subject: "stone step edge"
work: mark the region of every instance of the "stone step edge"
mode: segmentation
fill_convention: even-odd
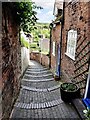
[[[28,70],[25,72],[32,74],[40,74],[44,73],[43,74],[48,72],[52,72],[50,70],[44,71],[35,71],[37,72],[30,70],[26,69]]]
[[[22,81],[33,82],[45,82],[54,81],[54,78],[50,79],[37,80],[25,79],[23,77]]]
[[[45,92],[49,91],[47,92],[53,91],[60,88],[60,85],[55,86],[50,88],[42,89],[33,88],[22,85],[21,84],[22,89],[23,89],[35,92]]]
[[[27,104],[29,103],[25,103],[15,102],[17,103],[13,106],[25,109],[42,109],[46,108],[53,107],[62,103],[63,101],[60,99],[57,100],[54,100],[49,102],[39,103],[33,103]]]
[[[30,68],[28,67],[29,70],[49,70],[49,68]]]
[[[36,78],[34,77],[38,78],[36,77],[42,77],[53,76],[52,72],[51,74],[41,75],[36,75],[38,76],[32,75],[28,75],[26,72],[24,76],[24,77],[27,76],[27,77],[31,77]]]

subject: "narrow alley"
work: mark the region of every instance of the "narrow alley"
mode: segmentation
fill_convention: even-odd
[[[48,119],[53,118],[53,119],[56,118],[61,119],[68,118],[70,120],[72,118],[80,119],[79,118],[79,117],[72,105],[70,104],[65,103],[61,100],[60,95],[60,84],[59,84],[55,81],[51,72],[48,68],[44,67],[38,63],[34,61],[31,61],[31,62],[24,75],[21,81],[21,88],[19,96],[14,106],[14,109],[12,110],[11,117],[12,119],[17,118],[36,118],[46,118],[44,119],[50,118]]]
[[[74,0],[38,0],[24,0],[24,2],[20,0],[14,1],[10,0],[6,0],[7,2],[3,0],[0,4],[1,8],[0,12],[2,20],[1,21],[1,27],[0,58],[0,72],[1,70],[0,79],[0,120],[19,120],[26,119],[24,120],[41,119],[57,119],[61,120],[65,119],[72,120],[70,119],[83,120],[90,120],[90,13],[90,1]]]

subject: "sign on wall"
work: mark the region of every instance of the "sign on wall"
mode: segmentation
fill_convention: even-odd
[[[72,29],[73,30],[69,30],[68,32],[67,45],[66,53],[64,53],[72,59],[75,60],[75,55],[76,49],[77,35],[77,31]]]

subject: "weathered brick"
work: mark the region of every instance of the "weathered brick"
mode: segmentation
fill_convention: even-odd
[[[20,66],[21,68],[20,59],[21,59],[20,54],[21,54],[20,51],[21,51],[20,48],[19,35],[18,37],[19,28],[17,24],[16,25],[15,14],[11,11],[13,11],[12,5],[11,4],[13,3],[6,5],[4,2],[2,5],[2,82],[3,80],[2,89],[2,113],[3,111],[2,117],[4,118],[8,118],[12,109],[14,101],[15,101],[19,92],[20,83],[19,79],[20,75]],[[0,45],[1,47],[1,42]]]
[[[64,25],[62,33],[63,33],[62,40],[62,56],[61,67],[63,72],[65,76],[66,81],[73,80],[74,76],[78,76],[77,75],[85,70],[88,70],[87,64],[86,63],[83,67],[79,68],[81,66],[85,63],[86,59],[87,61],[89,57],[89,52],[87,55],[85,55],[89,51],[89,45],[86,44],[88,44],[90,40],[89,41],[90,30],[89,26],[90,20],[90,16],[89,12],[90,10],[89,5],[90,7],[90,2],[77,2],[73,4],[72,2],[70,3],[65,3],[65,7],[66,6],[64,10],[65,10],[64,21]],[[67,46],[67,38],[68,30],[69,30],[72,29],[77,30],[78,34],[77,42],[76,57],[75,61],[74,61],[67,56],[65,54]],[[83,80],[83,75],[84,75],[85,79],[86,78],[85,74],[84,74],[80,76],[79,75],[75,81],[75,82]],[[76,71],[77,72],[73,72],[78,68],[80,69]],[[85,85],[84,81],[82,84]],[[75,66],[76,61],[77,63]],[[84,46],[88,45],[87,46],[87,47]],[[84,54],[85,56],[85,58],[84,56],[83,58]]]
[[[46,55],[42,54],[42,59],[41,57],[41,53],[39,53],[31,52],[30,54],[30,58],[31,60],[35,60],[43,65],[47,67],[49,66],[49,57]]]

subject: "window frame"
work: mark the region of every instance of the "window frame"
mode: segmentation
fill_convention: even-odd
[[[73,60],[75,60],[76,47],[77,43],[77,31],[72,29],[68,31],[67,42],[66,50],[65,54]],[[73,40],[73,41],[72,42],[72,40]],[[73,43],[74,43],[74,44],[73,45]],[[72,52],[72,50],[73,50],[73,51]]]

